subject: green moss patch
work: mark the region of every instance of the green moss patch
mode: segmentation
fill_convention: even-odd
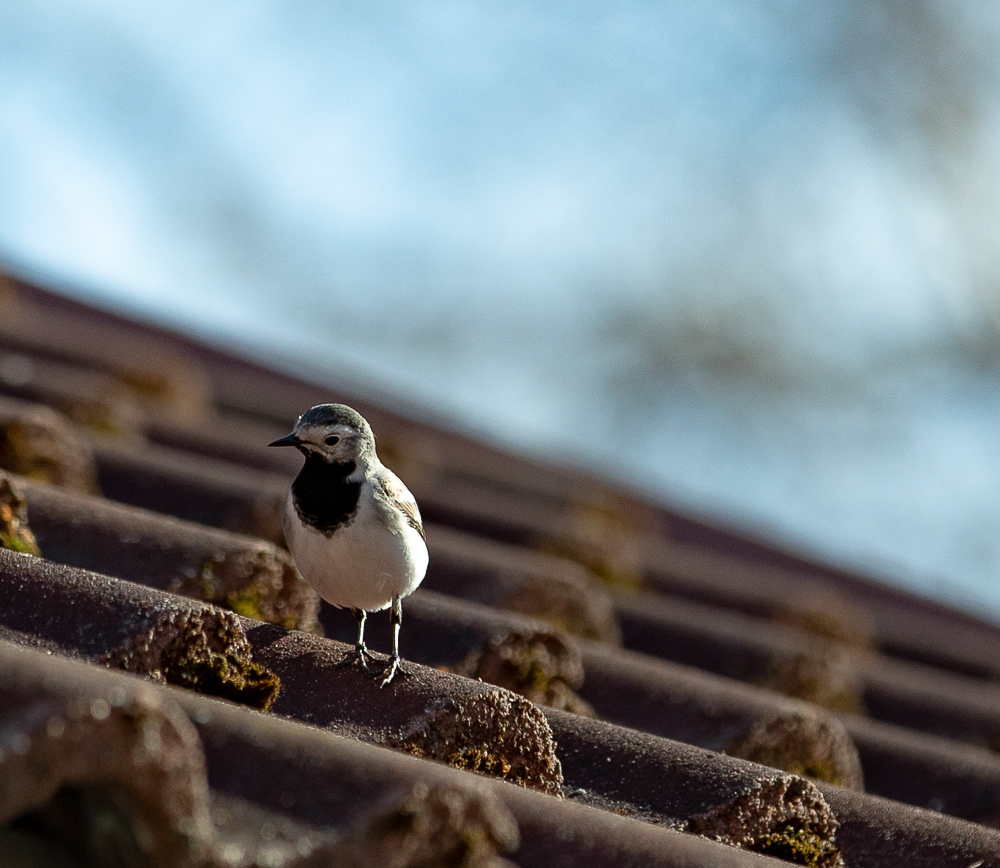
[[[511,764],[501,756],[491,752],[485,744],[475,747],[464,747],[451,754],[447,759],[448,764],[455,768],[506,778],[511,774]]]
[[[770,834],[759,840],[750,849],[765,855],[813,868],[821,868],[837,857],[839,850],[834,844],[805,829],[795,827],[791,825],[787,825],[778,831]]]
[[[261,606],[261,596],[258,588],[251,585],[240,592],[233,592],[227,596],[227,607],[239,615],[261,621],[267,621],[265,614]]]
[[[99,660],[107,665],[146,675],[156,680],[191,689],[204,694],[226,698],[265,711],[269,710],[281,690],[280,678],[273,671],[252,661],[250,646],[235,615],[221,610],[207,608],[201,611],[165,613],[152,627]]]
[[[203,560],[197,574],[178,578],[168,590],[224,608],[248,618],[306,632],[318,632],[319,597],[299,576],[289,556],[261,539],[250,545],[221,551]]]
[[[458,669],[460,673],[507,689],[519,694],[532,702],[589,716],[595,714],[592,708],[573,691],[583,682],[583,671],[579,656],[558,635],[536,633],[513,633],[491,642],[471,654]]]
[[[189,688],[204,694],[225,698],[263,710],[269,710],[280,690],[280,680],[274,672],[249,660],[233,655],[212,652],[202,648],[184,648],[178,655],[164,659],[161,670],[167,683]]]

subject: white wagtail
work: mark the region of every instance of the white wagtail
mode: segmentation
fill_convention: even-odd
[[[423,580],[429,561],[422,522],[415,499],[399,478],[382,464],[377,455],[374,435],[368,422],[358,412],[342,404],[325,404],[312,407],[297,420],[292,433],[269,444],[273,446],[294,446],[305,455],[305,463],[292,484],[283,511],[283,531],[297,567],[304,579],[331,605],[350,608],[358,623],[358,637],[354,652],[344,663],[356,661],[368,672],[381,676],[381,686],[388,684],[400,668],[398,643],[402,614],[401,600],[415,590]],[[367,658],[372,658],[363,640],[366,614],[392,606],[393,654],[381,669],[370,669]]]

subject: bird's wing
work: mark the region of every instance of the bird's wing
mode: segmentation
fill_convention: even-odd
[[[400,510],[408,523],[426,542],[426,536],[417,504],[412,494],[397,476],[390,471],[386,470],[377,478],[380,488],[391,504]]]

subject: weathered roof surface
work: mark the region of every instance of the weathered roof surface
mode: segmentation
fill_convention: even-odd
[[[1000,628],[649,502],[605,480],[507,453],[379,396],[292,378],[176,335],[10,280],[0,285],[0,801],[0,864],[261,866],[380,865],[694,865],[1000,866]],[[279,510],[298,461],[283,450],[266,450],[309,405],[348,402],[370,419],[383,457],[414,491],[426,519],[431,566],[423,588],[406,601],[403,651],[409,674],[382,690],[352,667],[340,668],[354,628],[349,614],[324,605],[296,574],[281,537]],[[376,619],[368,631],[374,648],[386,648],[389,631]]]

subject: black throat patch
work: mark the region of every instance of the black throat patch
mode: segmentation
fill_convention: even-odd
[[[341,463],[329,463],[316,456],[306,456],[306,462],[291,486],[295,509],[302,521],[327,535],[332,534],[336,529],[349,525],[357,513],[361,482],[347,482],[347,477],[356,470],[356,463],[352,461]]]

